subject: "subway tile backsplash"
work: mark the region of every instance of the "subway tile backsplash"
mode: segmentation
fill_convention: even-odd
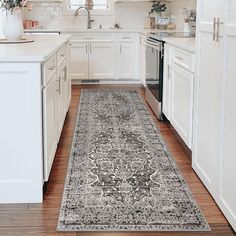
[[[85,28],[87,23],[87,17],[83,15],[79,15],[76,19],[73,15],[63,14],[63,3],[49,2],[33,2],[33,10],[30,12],[25,12],[24,19],[39,20],[39,25],[47,28],[61,26],[67,27],[78,26],[78,28]],[[121,27],[126,28],[144,28],[144,19],[148,14],[151,8],[152,3],[121,3],[119,4],[115,4],[114,11],[114,15],[103,15],[91,16],[96,21],[92,23],[93,28],[98,28],[101,24],[104,28],[108,28],[113,26],[115,22],[120,23]],[[169,9],[170,14],[175,16],[176,30],[182,31],[183,29],[184,17],[182,8],[196,9],[196,0],[170,0]]]

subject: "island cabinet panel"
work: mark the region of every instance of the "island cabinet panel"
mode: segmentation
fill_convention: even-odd
[[[2,45],[0,53],[0,106],[1,110],[0,123],[0,203],[43,203],[43,186],[45,181],[48,181],[56,150],[70,102],[71,95],[70,68],[70,61],[68,56],[70,55],[69,36],[37,36],[34,43],[40,50],[35,52],[32,44],[19,46]],[[45,42],[41,43],[42,39],[49,40],[45,47]]]
[[[1,111],[0,134],[0,203],[13,203],[42,202],[43,196],[43,192],[42,188],[43,182],[43,174],[42,126],[42,112],[41,67],[39,63],[0,63],[0,103]]]

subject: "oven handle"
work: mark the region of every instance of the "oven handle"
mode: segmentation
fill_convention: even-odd
[[[147,40],[145,40],[145,42],[147,46],[151,46],[151,47],[156,49],[160,51],[161,51],[161,44],[159,43],[153,43]]]

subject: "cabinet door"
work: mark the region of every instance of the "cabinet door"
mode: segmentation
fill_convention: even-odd
[[[172,70],[172,76],[171,109],[171,123],[177,131],[184,141],[189,148],[191,148],[192,138],[192,123],[193,101],[193,74],[175,64],[174,63]]]
[[[140,40],[139,53],[139,68],[140,80],[145,87],[146,87],[146,47],[145,38],[144,36],[140,36]]]
[[[134,49],[134,43],[132,42],[122,42],[117,45],[119,45],[118,60],[118,69],[117,74],[118,72],[117,78],[120,79],[134,79],[134,62],[135,58]]]
[[[170,100],[171,92],[171,82],[170,84],[171,78],[171,46],[170,46],[167,44],[165,44],[164,55],[164,64],[163,83],[163,107],[162,107],[164,115],[165,115],[168,120],[170,120],[170,109],[171,103],[170,105],[171,98]]]
[[[236,1],[229,1],[229,16],[225,24],[225,53],[227,58],[225,72],[226,70],[225,77],[226,81],[225,90],[224,120],[223,145],[223,156],[221,161],[220,182],[219,197],[221,208],[234,229],[236,232],[236,190],[235,186],[236,174],[235,167],[236,163],[235,152],[235,142],[236,124],[235,126],[236,116],[235,104],[236,98],[236,66],[235,68],[236,54]]]
[[[57,104],[56,83],[56,73],[53,78],[48,85],[43,91],[44,106],[43,107],[44,111],[43,112],[44,119],[43,120],[44,132],[45,130],[44,137],[44,181],[48,181],[49,176],[52,165],[54,158],[57,146],[57,112],[56,114]]]
[[[113,42],[104,42],[100,43],[90,43],[89,48],[89,79],[114,79],[115,77],[115,47]]]
[[[64,122],[64,91],[63,72],[64,74],[63,66],[61,66],[58,70],[57,74],[56,85],[56,104],[57,124],[57,142],[59,142],[60,137]]]
[[[88,44],[86,43],[80,43],[72,42],[70,56],[71,54],[71,62],[70,67],[71,77],[72,81],[74,79],[82,80],[80,79],[87,79],[89,78],[88,71]]]
[[[222,129],[223,99],[224,77],[224,71],[223,66],[224,64],[223,41],[221,37],[218,42],[213,40],[213,18],[216,17],[223,18],[225,3],[223,0],[198,0],[197,13],[197,35],[196,62],[196,66],[195,101],[194,141],[193,156],[193,167],[213,196],[216,197],[218,190],[219,161],[222,150]]]

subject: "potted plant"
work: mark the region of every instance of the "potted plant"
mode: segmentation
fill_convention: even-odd
[[[0,0],[0,9],[6,11],[6,17],[5,28],[4,32],[6,39],[12,41],[21,40],[23,32],[24,32],[22,20],[21,15],[21,10],[23,9],[32,10],[32,4],[28,3],[28,0]]]
[[[167,7],[165,3],[161,1],[155,1],[152,5],[152,7],[149,13],[150,14],[156,13],[158,17],[157,21],[158,23],[157,25],[159,29],[165,29],[166,25],[163,18],[162,13],[164,13],[167,9]]]

